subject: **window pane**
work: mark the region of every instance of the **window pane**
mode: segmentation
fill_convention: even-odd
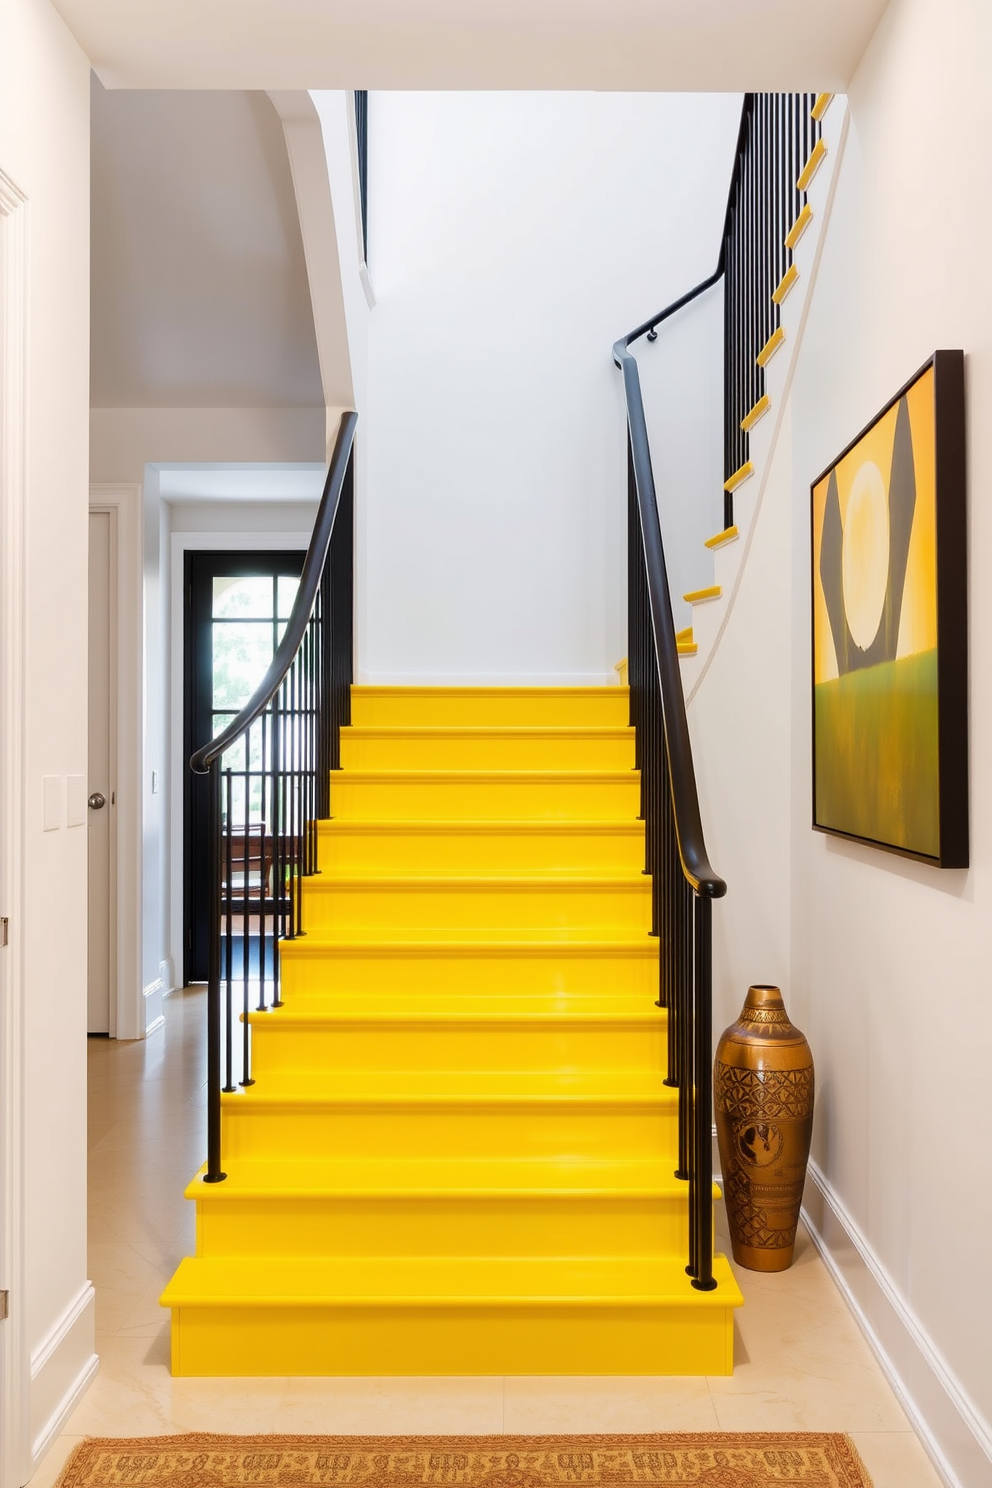
[[[278,617],[285,620],[289,618],[299,585],[299,576],[278,576]]]
[[[213,626],[213,709],[238,711],[245,704],[262,679],[273,655],[272,623],[257,622],[234,622]]]
[[[272,617],[273,597],[273,581],[270,575],[244,577],[213,577],[213,617],[227,619],[268,618]]]
[[[263,721],[257,721],[248,731],[249,748],[248,757],[248,769],[257,771],[261,769],[263,764],[262,733]],[[243,735],[221,756],[221,768],[242,771],[246,768],[245,736]],[[214,715],[212,734],[214,739],[232,719],[234,714],[223,713]],[[266,733],[271,733],[271,721],[265,720]]]

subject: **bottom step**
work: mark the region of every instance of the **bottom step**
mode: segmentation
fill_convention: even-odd
[[[706,1294],[693,1288],[680,1261],[620,1256],[603,1258],[352,1258],[332,1260],[228,1257],[184,1260],[160,1300],[172,1310],[172,1374],[181,1376],[675,1375],[724,1375],[733,1372],[733,1309],[744,1301],[724,1256],[715,1257],[716,1289]]]

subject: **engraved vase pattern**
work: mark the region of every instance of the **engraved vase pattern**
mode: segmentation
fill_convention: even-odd
[[[790,1021],[778,987],[751,986],[738,1020],[724,1031],[717,1049],[714,1074],[716,1118],[724,1188],[734,1259],[745,1268],[762,1271],[781,1271],[791,1266],[812,1132],[814,1077],[813,1059],[804,1035]]]

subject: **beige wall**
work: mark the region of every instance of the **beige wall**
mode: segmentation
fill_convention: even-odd
[[[4,1446],[20,1460],[6,1466],[22,1482],[32,1458],[93,1363],[92,1293],[86,1281],[86,1132],[79,1113],[85,1110],[86,920],[86,833],[80,828],[58,830],[42,831],[42,777],[86,774],[88,399],[89,63],[47,0],[6,0],[0,20],[0,168],[26,198],[27,296],[24,553],[24,688],[19,703],[23,730],[23,841],[17,845],[19,921],[12,924],[19,972],[8,990],[22,1010],[23,1141],[21,1270],[12,1277],[12,1321],[4,1331],[16,1340],[18,1377],[7,1384],[26,1393],[27,1441],[11,1422]],[[8,551],[3,558],[5,580],[19,556]]]
[[[985,496],[992,482],[992,283],[987,264],[992,215],[982,184],[987,178],[985,69],[992,50],[992,13],[985,0],[893,0],[850,89],[851,126],[796,376],[751,556],[731,622],[691,711],[713,859],[731,886],[720,908],[718,1016],[730,1020],[749,980],[781,980],[797,1022],[808,1032],[817,1062],[818,1107],[808,1208],[836,1268],[951,1474],[969,1488],[992,1482],[992,1374],[988,1366],[992,1298],[984,1285],[992,1196],[984,1177],[988,1119],[986,1052],[992,1036],[992,788],[984,764],[992,749],[992,617],[983,564],[992,547],[992,510]],[[943,872],[810,831],[808,484],[937,347],[965,348],[969,422],[972,866],[968,872]]]

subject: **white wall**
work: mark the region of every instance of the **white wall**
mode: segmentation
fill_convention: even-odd
[[[620,380],[611,360],[612,341],[713,271],[741,105],[734,95],[488,94],[371,94],[370,99],[370,268],[378,302],[371,321],[365,442],[367,535],[357,574],[367,613],[357,652],[363,680],[606,682],[625,649],[626,468]],[[685,402],[685,437],[708,447],[711,424],[693,422],[705,398]],[[660,342],[641,359],[664,355]]]
[[[713,584],[713,556],[704,546],[706,540],[723,529],[723,386],[724,328],[722,281],[662,326],[655,344],[642,339],[633,348],[638,361],[673,610],[677,628],[693,624],[692,608],[681,599],[685,592]],[[706,276],[716,266],[717,243]]]
[[[5,1223],[20,1231],[20,1256],[11,1257],[12,1320],[2,1326],[6,1385],[21,1392],[22,1418],[3,1421],[3,1464],[13,1482],[24,1482],[36,1455],[94,1366],[92,1292],[86,1279],[86,1130],[80,1116],[86,1101],[86,832],[66,827],[64,804],[59,830],[42,830],[43,778],[86,775],[87,592],[88,178],[89,65],[48,0],[7,0],[0,21],[0,170],[23,196],[24,294],[26,345],[23,417],[0,435],[8,477],[11,449],[19,449],[24,468],[23,552],[3,553],[3,584],[19,564],[23,575],[23,696],[10,697],[22,752],[22,841],[15,843],[17,884],[4,883],[5,894],[16,892],[20,906],[11,927],[17,976],[5,975],[4,1027],[16,1026],[20,1046],[4,1051],[20,1068],[23,1109],[20,1190],[4,1194]],[[4,480],[5,512],[20,493]],[[6,834],[13,802],[3,801]],[[0,1075],[6,1090],[12,1072],[9,1064]],[[17,368],[8,365],[2,375],[17,378]]]
[[[992,749],[992,608],[983,565],[992,548],[992,511],[985,495],[992,481],[992,283],[987,269],[992,209],[979,184],[987,178],[985,73],[992,50],[992,12],[984,0],[893,0],[850,89],[851,128],[784,429],[737,607],[691,712],[713,860],[729,880],[729,896],[719,908],[719,1016],[730,1019],[751,980],[781,980],[796,1020],[808,1032],[817,1062],[818,1105],[807,1207],[827,1254],[880,1346],[951,1480],[975,1488],[992,1483],[992,1295],[985,1284],[992,1192],[986,1180],[988,1112],[986,1054],[992,1035],[992,782],[983,766]],[[945,873],[810,831],[809,483],[937,347],[964,347],[966,354],[970,507],[971,869]]]
[[[93,409],[91,413],[91,470],[94,483],[132,482],[143,486],[142,559],[143,614],[135,619],[143,631],[142,695],[132,701],[142,714],[141,990],[142,1005],[153,1011],[162,992],[168,992],[182,976],[181,945],[173,936],[170,841],[170,783],[172,776],[170,717],[170,566],[172,522],[169,502],[160,496],[160,465],[264,467],[324,461],[324,409],[168,409]],[[267,503],[255,501],[246,506],[230,502],[209,504],[224,510],[218,526],[245,520],[249,532],[266,519]],[[186,479],[189,505],[197,499],[196,483]]]

